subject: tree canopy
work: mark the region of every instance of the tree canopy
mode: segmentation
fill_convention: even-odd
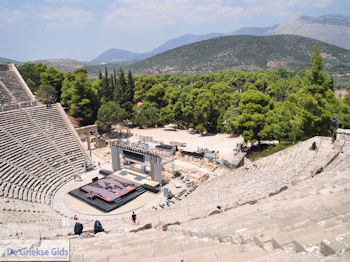
[[[140,126],[151,126],[175,123],[201,132],[241,134],[247,140],[259,140],[271,139],[286,140],[291,142],[309,138],[315,135],[330,135],[333,131],[331,121],[334,116],[338,116],[340,120],[346,128],[350,127],[350,95],[345,96],[344,100],[336,98],[334,94],[334,81],[323,69],[324,63],[320,46],[315,46],[312,51],[312,67],[307,71],[295,71],[282,68],[271,71],[259,70],[255,72],[231,71],[203,74],[140,76],[133,76],[130,70],[126,76],[123,69],[108,71],[107,67],[103,72],[99,72],[97,79],[88,78],[86,69],[78,69],[73,73],[69,72],[63,75],[59,70],[41,64],[27,63],[19,67],[20,71],[32,90],[43,96],[47,93],[61,94],[59,98],[62,104],[67,107],[71,115],[82,119],[82,124],[90,124],[95,122],[101,125],[105,125],[126,120]]]

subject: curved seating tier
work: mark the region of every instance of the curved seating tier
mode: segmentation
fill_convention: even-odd
[[[0,80],[12,94],[12,95],[16,98],[17,102],[24,101],[30,101],[31,99],[24,89],[23,85],[14,71],[1,71],[0,69]],[[4,96],[6,100],[9,100],[9,95],[7,94],[8,95]],[[0,91],[2,95],[3,93],[0,86]],[[1,100],[0,104],[4,104]]]
[[[73,136],[71,131],[68,127],[63,118],[58,110],[58,105],[53,104],[51,108],[40,107],[36,107],[28,108],[27,111],[31,118],[34,120],[37,125],[47,136],[60,150],[70,163],[75,169],[80,170],[85,157],[84,153],[76,140],[75,136]]]
[[[224,209],[228,209],[248,203],[253,203],[260,199],[276,194],[281,191],[294,184],[299,179],[305,179],[314,175],[319,168],[325,166],[340,150],[339,145],[331,144],[330,138],[315,137],[284,150],[237,169],[228,172],[224,175],[207,181],[199,186],[196,190],[181,201],[172,206],[156,211],[159,218],[165,222],[185,221],[197,217],[205,217],[219,205]],[[310,146],[315,140],[320,150],[310,150]],[[148,211],[143,214],[146,217],[154,217]]]
[[[8,92],[5,88],[4,85],[0,79],[1,83],[0,81],[0,105],[7,104],[14,102],[15,102]]]
[[[74,133],[70,130],[57,107],[61,105],[52,105],[52,107],[39,106],[18,110],[7,111],[0,114],[0,195],[6,197],[15,198],[32,202],[51,203],[54,192],[64,183],[71,178],[74,173],[80,172],[84,160],[87,160],[86,155],[76,138]]]

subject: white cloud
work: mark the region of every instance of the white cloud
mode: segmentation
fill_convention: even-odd
[[[82,2],[82,0],[45,0],[46,2],[53,3],[73,3]]]
[[[317,1],[313,1],[315,6],[315,7],[322,8],[326,7],[333,3],[333,0],[321,0]]]
[[[41,19],[41,26],[45,28],[45,29],[54,30],[66,29],[67,30],[79,30],[85,28],[87,24],[94,20],[94,14],[89,11],[78,9],[74,9],[67,7],[58,8],[50,7],[41,7],[41,8],[34,10],[35,16]]]
[[[12,9],[7,8],[0,6],[0,27],[12,26],[8,28],[15,28],[19,26],[23,26],[51,30],[59,30],[63,29],[68,30],[80,30],[85,28],[88,23],[94,21],[95,16],[92,12],[84,10],[79,9],[75,9],[68,7],[63,7],[45,6],[35,7],[27,5],[28,6],[22,6],[22,10]],[[65,0],[57,0],[60,1],[67,1]],[[51,1],[57,1],[55,0],[48,0]]]
[[[235,7],[225,4],[220,0],[150,0],[146,1],[142,0],[119,0],[113,7],[106,12],[103,21],[104,25],[110,27],[118,29],[139,29],[155,27],[160,27],[180,23],[181,21],[195,23],[224,20],[241,14],[243,9],[239,7]]]
[[[269,15],[277,17],[281,17],[290,15],[294,13],[292,8],[303,8],[307,9],[314,8],[323,8],[331,5],[334,0],[241,0],[245,4],[252,15]]]
[[[27,15],[23,12],[19,10],[13,9],[4,8],[0,6],[0,26],[5,26],[9,25],[16,24],[20,23],[26,16]]]
[[[322,8],[330,5],[334,0],[238,0],[147,0],[116,0],[114,5],[106,11],[103,21],[105,26],[117,29],[141,29],[159,27],[178,24],[182,22],[191,23],[198,23],[227,20],[232,19],[259,16],[265,16],[284,17],[293,14],[293,8],[308,8],[312,7],[317,8]]]
[[[287,7],[305,6],[314,7],[324,7],[329,5],[335,0],[242,0],[241,2],[251,5],[257,5],[261,6],[270,5],[277,3],[278,5],[282,5],[283,4]]]

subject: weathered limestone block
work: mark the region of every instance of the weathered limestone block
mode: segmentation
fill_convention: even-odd
[[[350,232],[348,233],[341,234],[330,240],[325,240],[321,241],[321,245],[320,252],[327,256],[333,255],[335,254],[339,256],[343,255],[346,251],[350,251]]]

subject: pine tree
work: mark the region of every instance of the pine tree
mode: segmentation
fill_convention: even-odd
[[[309,75],[311,82],[311,84],[318,85],[323,85],[325,81],[326,77],[326,73],[321,70],[323,70],[324,62],[322,57],[321,56],[321,46],[319,45],[313,47],[311,61],[313,64],[310,72]]]
[[[102,103],[107,102],[113,100],[113,88],[110,77],[109,78],[107,67],[105,67],[105,73],[103,77],[102,78]]]
[[[102,73],[100,69],[99,68],[99,72],[98,76],[99,74],[99,79],[102,80]]]
[[[132,74],[132,73],[129,69],[128,74],[127,80],[128,90],[128,96],[130,97],[128,97],[130,102],[133,102],[134,96],[135,84]]]
[[[121,105],[122,109],[123,108],[123,104],[127,102],[127,94],[126,96],[127,90],[127,85],[124,73],[122,69],[120,67],[120,70],[118,78],[116,82],[116,88],[114,94],[114,98],[117,103]]]

